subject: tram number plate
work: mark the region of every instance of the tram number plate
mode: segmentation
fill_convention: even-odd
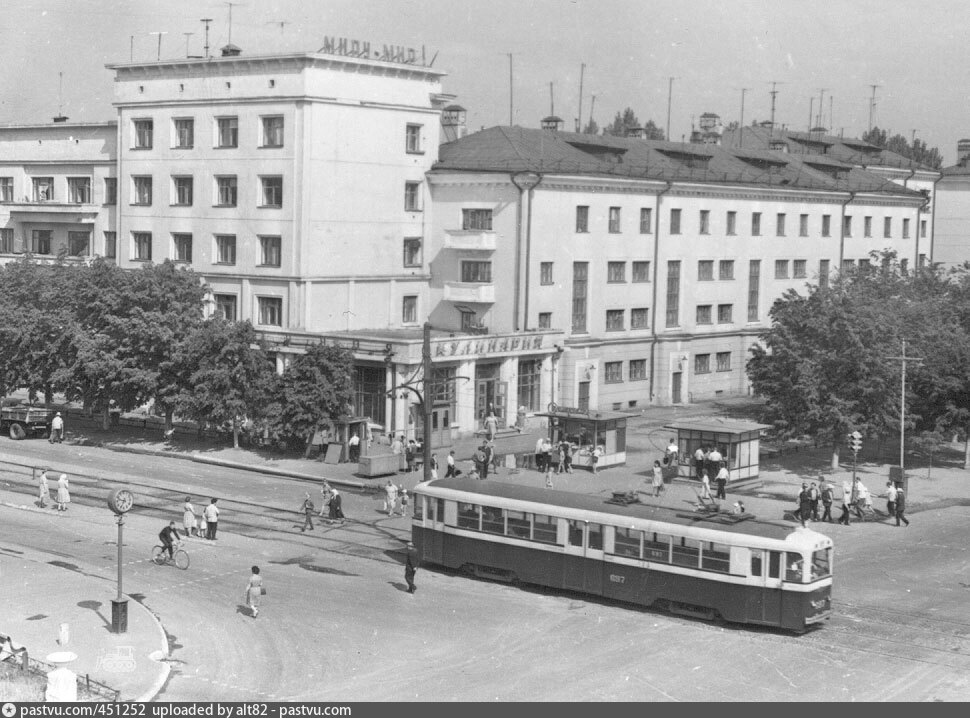
[[[625,576],[620,575],[610,574],[609,578],[611,582],[616,583],[623,584],[625,581]]]

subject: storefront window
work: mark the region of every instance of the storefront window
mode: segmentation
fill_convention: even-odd
[[[524,406],[527,410],[534,411],[540,409],[540,396],[542,364],[541,360],[523,360],[518,362],[518,406]]]
[[[357,415],[369,417],[373,421],[379,424],[385,424],[386,388],[386,371],[384,367],[356,366],[354,370],[354,410]]]

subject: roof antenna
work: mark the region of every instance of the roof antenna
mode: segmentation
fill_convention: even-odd
[[[158,35],[158,40],[157,61],[160,61],[160,57],[162,40],[162,36],[169,33],[161,31],[155,31],[147,33],[149,34]]]
[[[578,133],[582,131],[581,121],[582,119],[583,86],[584,73],[585,69],[585,63],[581,63],[581,68],[579,92],[579,107],[575,131]]]
[[[58,103],[58,112],[57,116],[53,118],[53,122],[64,122],[68,119],[63,114],[62,110],[63,104],[62,94],[63,78],[63,72],[59,72],[59,80]]]
[[[184,37],[185,35],[186,41],[186,58],[190,58],[189,49],[189,38],[195,33],[189,32],[183,32]]]
[[[555,116],[554,107],[553,84],[554,82],[549,82],[550,94],[550,116]]]
[[[265,24],[279,25],[281,32],[281,37],[283,36],[284,28],[285,24],[293,24],[289,21],[281,20],[279,21],[269,21]]]
[[[240,3],[231,2],[224,0],[224,4],[225,4],[229,7],[228,28],[228,39],[227,44],[231,44],[232,16],[232,9],[234,5],[239,5]]]
[[[209,59],[209,48],[210,50],[209,41],[209,25],[213,20],[210,18],[202,18],[200,22],[204,23],[205,29],[205,35],[204,54],[205,58]]]

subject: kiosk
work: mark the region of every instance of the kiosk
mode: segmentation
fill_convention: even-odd
[[[563,407],[553,404],[548,405],[548,412],[535,415],[548,417],[549,437],[554,447],[564,438],[573,445],[572,465],[592,468],[592,454],[596,446],[601,447],[602,454],[597,464],[597,468],[626,464],[626,428],[628,415],[620,412]]]
[[[679,449],[678,458],[678,476],[699,479],[699,468],[694,459],[695,450],[702,447],[708,450],[716,446],[729,470],[731,482],[758,477],[759,471],[759,450],[761,433],[768,425],[750,422],[716,418],[699,418],[671,423],[663,427],[675,431]],[[716,476],[708,466],[711,480]]]

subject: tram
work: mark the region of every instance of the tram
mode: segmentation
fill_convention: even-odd
[[[800,634],[831,617],[832,540],[812,530],[744,515],[690,513],[673,508],[608,500],[601,497],[458,477],[421,483],[414,490],[412,540],[417,557],[422,561],[482,577],[575,591],[706,619],[771,626]]]

